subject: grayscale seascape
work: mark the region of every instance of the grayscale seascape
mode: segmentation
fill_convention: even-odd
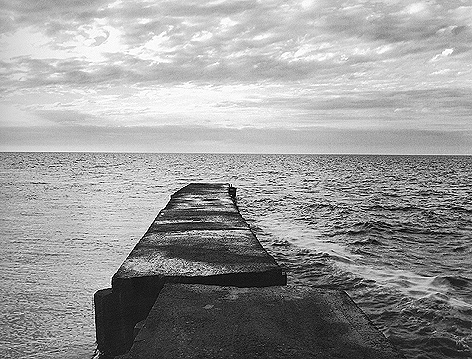
[[[0,291],[1,315],[0,358],[91,358],[95,349],[95,334],[92,296],[95,291],[109,286],[111,277],[175,191],[191,182],[226,182],[237,187],[238,204],[241,212],[263,245],[287,271],[290,283],[346,290],[378,328],[409,358],[471,358],[472,337],[472,156],[316,155],[146,154],[103,153],[0,153],[0,240],[2,251]]]

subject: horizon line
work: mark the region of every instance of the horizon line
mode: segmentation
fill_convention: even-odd
[[[0,150],[0,153],[51,153],[49,154],[58,153],[62,153],[93,154],[161,154],[204,155],[303,155],[307,156],[312,155],[314,156],[319,155],[326,155],[339,156],[343,155],[347,156],[351,155],[352,156],[467,156],[472,156],[472,153],[469,154],[465,153],[462,154],[458,153],[457,154],[451,153],[446,154],[442,153],[435,154],[427,153],[354,153],[342,152],[310,153],[296,152],[290,153],[250,152],[153,152],[131,151],[73,151],[51,150],[44,151],[38,150],[31,150],[25,151],[21,150],[15,151],[8,151]]]

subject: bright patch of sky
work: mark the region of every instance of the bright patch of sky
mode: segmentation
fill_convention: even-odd
[[[0,150],[21,149],[24,142],[49,143],[43,131],[33,132],[39,128],[67,128],[72,132],[86,128],[99,129],[112,149],[118,150],[126,130],[117,139],[112,135],[116,129],[134,129],[129,138],[135,140],[136,131],[144,133],[150,129],[178,128],[187,136],[177,150],[206,149],[200,137],[203,131],[218,134],[251,129],[263,131],[257,139],[269,144],[267,151],[290,151],[472,153],[472,6],[463,0],[433,0],[414,2],[403,0],[203,1],[168,0],[163,2],[119,0],[64,1],[34,2],[23,0],[13,2],[0,0],[0,111]],[[325,133],[327,137],[342,132],[345,142],[332,139],[337,146],[317,147],[308,140],[289,145],[274,133]],[[382,148],[378,143],[390,133],[393,139],[400,133],[408,133],[407,140]],[[234,151],[264,151],[260,144],[240,140]],[[52,150],[61,150],[61,131],[57,131],[56,139],[50,141]],[[438,147],[420,140],[426,132],[430,138],[438,138]],[[32,128],[26,139],[17,129]],[[208,151],[221,151],[214,144],[225,142],[214,140]],[[90,144],[85,140],[78,150],[86,150]],[[159,150],[150,144],[149,151]]]

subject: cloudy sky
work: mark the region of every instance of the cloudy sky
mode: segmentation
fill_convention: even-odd
[[[341,153],[383,153],[472,154],[472,0],[429,0],[416,2],[408,0],[243,0],[239,1],[169,0],[0,0],[0,150],[188,152]]]

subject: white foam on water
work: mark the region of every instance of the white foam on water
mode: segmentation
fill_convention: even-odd
[[[374,268],[366,266],[341,262],[336,265],[360,277],[375,281],[379,285],[396,289],[406,296],[418,299],[427,298],[432,298],[447,302],[450,305],[457,308],[472,309],[472,304],[456,298],[452,298],[449,292],[451,288],[443,281],[437,281],[438,277],[432,276],[422,276],[410,271],[390,268]]]

